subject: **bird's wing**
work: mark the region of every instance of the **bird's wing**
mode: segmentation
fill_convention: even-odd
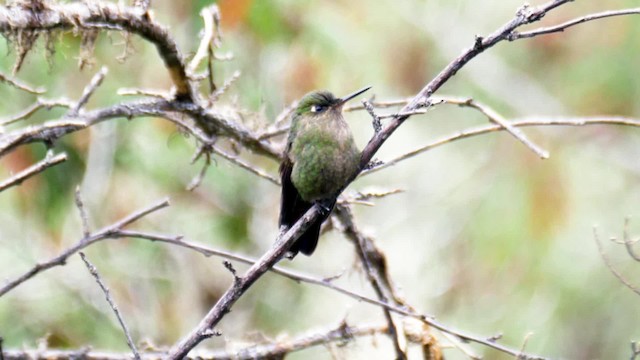
[[[307,202],[300,196],[291,179],[291,175],[294,163],[286,156],[280,166],[280,171],[282,188],[281,199],[281,207],[279,221],[279,225],[289,227],[295,224],[314,203]],[[318,219],[292,246],[289,251],[295,256],[299,251],[307,255],[311,255],[317,244],[321,224],[324,219]]]

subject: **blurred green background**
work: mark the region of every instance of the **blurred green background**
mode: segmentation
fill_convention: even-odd
[[[605,126],[526,129],[526,134],[552,154],[542,161],[506,133],[491,134],[449,144],[355,182],[348,190],[401,188],[406,192],[376,201],[376,207],[355,207],[357,222],[387,254],[392,277],[410,304],[448,325],[486,337],[503,332],[503,343],[518,349],[529,331],[528,351],[553,358],[580,359],[629,358],[631,340],[640,340],[640,298],[613,277],[598,254],[592,230],[597,223],[602,240],[620,236],[625,216],[631,216],[631,234],[640,234],[640,207],[640,129]],[[173,205],[136,223],[135,229],[185,235],[186,239],[258,257],[270,246],[277,232],[279,188],[219,158],[194,193],[184,189],[202,166],[189,164],[195,144],[163,119],[113,120],[64,138],[55,148],[68,154],[70,160],[0,195],[0,279],[11,279],[67,248],[82,236],[72,191],[80,184],[94,230],[168,195]],[[272,121],[290,102],[312,89],[325,88],[341,95],[370,84],[377,99],[388,100],[412,96],[479,35],[487,35],[513,17],[522,0],[431,0],[380,1],[220,0],[224,41],[218,54],[233,53],[233,61],[215,63],[215,77],[219,85],[238,69],[243,75],[221,99],[219,106],[237,106],[247,112],[247,126],[256,128]],[[506,118],[605,115],[639,116],[640,22],[637,17],[618,17],[582,25],[560,34],[500,44],[466,66],[437,94],[473,97],[499,110]],[[221,260],[179,248],[138,240],[109,240],[85,250],[107,283],[137,341],[146,339],[159,346],[171,345],[192,328],[232,281]],[[64,266],[47,271],[0,298],[0,332],[7,348],[34,347],[37,340],[48,335],[51,347],[127,350],[122,334],[100,291],[77,255]],[[252,342],[258,334],[274,338],[337,325],[345,316],[350,324],[384,322],[380,310],[322,288],[299,284],[268,274],[247,293],[219,325],[224,335],[201,345],[216,348]],[[172,85],[153,47],[136,37],[132,42],[135,52],[122,63],[115,59],[124,49],[121,33],[100,34],[92,68],[78,71],[79,37],[67,33],[54,36],[55,54],[46,58],[42,40],[28,58],[17,77],[48,89],[46,97],[76,99],[96,71],[104,64],[110,72],[88,105],[89,109],[129,100],[115,94],[118,88],[133,87],[166,90]],[[376,156],[383,161],[458,130],[487,123],[476,111],[443,105],[425,116],[416,116],[402,126]],[[324,277],[346,271],[337,284],[374,296],[356,264],[352,245],[335,230],[324,236],[313,258],[300,257],[285,265]],[[198,11],[212,2],[153,0],[154,18],[168,26],[187,57],[197,50],[202,23]],[[545,18],[542,24],[554,24],[592,12],[636,6],[636,1],[603,0],[565,5]],[[356,341],[342,349],[347,359],[392,358],[393,351],[385,337]],[[43,158],[43,145],[23,146],[0,160],[0,180]],[[35,97],[1,83],[0,117],[11,116],[33,103]],[[615,266],[633,283],[640,271],[620,246],[606,242],[605,249]],[[367,113],[357,112],[346,114],[361,148],[373,133]],[[0,38],[0,71],[9,74],[17,56],[11,44]],[[9,127],[5,131],[57,118],[65,112],[52,109]],[[295,354],[290,359],[330,359],[327,348],[318,347]],[[276,175],[277,163],[243,152],[242,157]],[[507,358],[485,347],[472,347],[489,359]],[[444,354],[451,359],[466,358],[453,348]],[[417,347],[409,354],[419,357]]]

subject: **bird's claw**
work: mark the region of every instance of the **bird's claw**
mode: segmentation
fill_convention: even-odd
[[[330,199],[326,199],[324,200],[320,200],[315,202],[315,206],[316,205],[319,212],[323,217],[328,215],[331,211],[333,207],[333,201]]]

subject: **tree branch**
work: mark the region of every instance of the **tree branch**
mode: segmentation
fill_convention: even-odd
[[[605,117],[593,116],[595,117],[577,117],[573,118],[567,117],[549,118],[537,120],[533,119],[529,119],[512,121],[511,126],[516,127],[545,126],[576,126],[599,125],[616,125],[623,126],[640,127],[640,120],[631,118],[615,116]],[[452,142],[469,138],[493,132],[506,130],[501,126],[497,125],[487,125],[457,132],[451,135],[445,136],[428,144],[411,151],[370,169],[365,170],[361,173],[361,177],[381,170],[397,164],[402,161],[418,155],[435,148]]]
[[[195,100],[193,90],[189,81],[182,55],[175,42],[164,27],[156,23],[147,15],[145,11],[138,8],[119,7],[117,4],[99,1],[92,1],[91,3],[79,2],[61,4],[55,3],[49,3],[39,11],[35,12],[21,2],[17,2],[7,6],[0,6],[0,33],[9,34],[20,31],[48,31],[58,29],[68,30],[73,29],[104,29],[130,32],[138,35],[155,45],[163,61],[176,88],[176,98],[186,100]]]
[[[54,166],[67,160],[67,156],[66,153],[63,153],[55,155],[48,153],[44,159],[37,163],[24,170],[4,181],[0,183],[0,192],[1,192],[13,186],[20,185],[24,181],[31,177],[44,171],[49,168]]]
[[[126,337],[127,343],[132,351],[135,360],[140,360],[141,357],[134,343],[129,330],[124,321],[117,306],[111,297],[110,292],[108,288],[104,283],[101,278],[96,267],[89,261],[84,253],[80,250],[79,254],[86,266],[90,273],[94,278],[103,292],[108,303],[117,317],[119,323],[123,330]]]
[[[201,131],[187,125],[182,121],[176,118],[175,112],[183,113],[195,119],[200,124],[207,124],[204,130],[225,135],[241,143],[251,150],[274,159],[279,159],[280,151],[264,140],[260,140],[251,132],[230,116],[214,110],[206,110],[195,104],[179,103],[162,99],[154,99],[123,103],[100,109],[85,112],[76,116],[69,116],[57,121],[50,121],[40,125],[36,125],[12,131],[0,136],[0,157],[21,145],[38,142],[51,143],[64,136],[104,121],[116,118],[123,118],[130,119],[138,117],[149,116],[164,118],[186,128],[202,142],[211,142],[210,138]]]
[[[611,17],[627,15],[635,15],[640,14],[640,8],[631,8],[633,9],[614,10],[606,11],[577,18],[555,26],[546,27],[524,32],[513,32],[509,37],[510,41],[526,38],[555,33],[562,32],[567,29],[576,25],[595,20]]]
[[[83,237],[74,245],[64,251],[57,256],[46,261],[38,263],[28,271],[0,287],[0,297],[1,297],[16,287],[36,275],[53,267],[65,265],[68,258],[77,252],[96,242],[107,239],[113,239],[125,237],[126,233],[121,230],[128,225],[151,213],[163,208],[169,206],[169,199],[164,199],[148,207],[135,212],[117,222],[98,231],[92,234],[88,237]]]
[[[386,326],[372,325],[350,326],[343,323],[336,327],[328,330],[322,330],[301,335],[289,340],[285,339],[274,341],[270,343],[243,348],[221,351],[194,351],[193,356],[185,356],[185,360],[244,360],[267,359],[277,359],[294,352],[321,345],[325,345],[337,342],[343,343],[352,339],[380,334],[386,332]],[[4,352],[5,360],[19,360],[35,358],[42,359],[72,360],[78,359],[80,354],[84,360],[127,360],[131,358],[131,354],[95,351],[91,350],[83,351],[81,355],[78,350],[50,350],[46,349],[41,351],[11,350]],[[144,351],[140,354],[142,360],[154,360],[161,359],[164,353],[159,351]]]

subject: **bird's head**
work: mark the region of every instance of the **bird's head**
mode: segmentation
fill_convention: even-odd
[[[296,115],[320,115],[330,110],[340,111],[345,103],[350,100],[370,89],[372,87],[366,87],[351,94],[337,99],[332,93],[324,90],[310,92],[301,99],[295,111]]]

